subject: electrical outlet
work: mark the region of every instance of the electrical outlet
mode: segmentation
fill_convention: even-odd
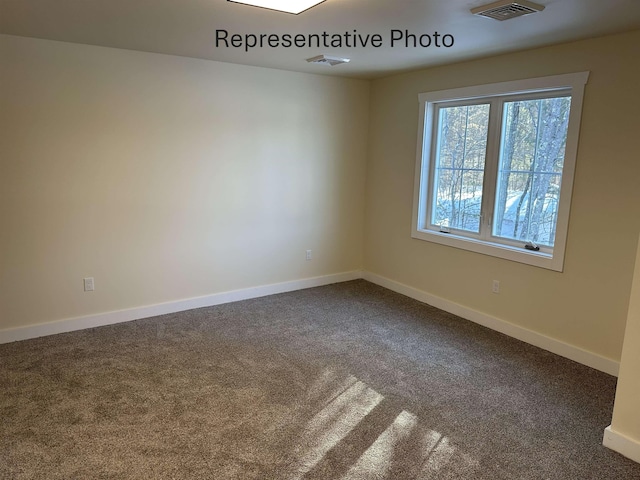
[[[495,294],[499,294],[500,292],[500,281],[496,280],[493,280],[492,287],[492,292]]]
[[[312,250],[306,250],[306,260],[309,261],[312,259]]]
[[[94,283],[94,278],[92,277],[88,277],[83,279],[84,285],[84,290],[85,292],[89,291],[93,291],[95,290]]]

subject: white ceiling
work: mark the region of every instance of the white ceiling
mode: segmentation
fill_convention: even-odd
[[[502,22],[471,15],[469,9],[492,2],[489,0],[329,0],[297,16],[243,5],[222,0],[0,0],[0,33],[176,55],[305,72],[368,78],[387,75],[393,72],[447,63],[640,28],[640,0],[536,0],[547,8],[543,12]],[[255,48],[248,52],[241,48],[215,47],[216,29],[225,29],[231,34],[289,33],[323,33],[344,35],[345,31],[381,35],[385,44],[380,48]],[[419,48],[389,47],[391,29],[406,30],[416,35],[437,33],[454,35],[455,43],[451,48]],[[305,63],[305,58],[325,54],[351,58],[351,63],[332,67]]]

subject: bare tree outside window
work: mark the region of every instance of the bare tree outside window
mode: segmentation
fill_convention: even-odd
[[[504,102],[503,121],[494,217],[492,235],[499,237],[550,246],[554,245],[559,199],[571,101],[570,96]],[[442,227],[478,233],[480,229],[490,104],[481,104],[439,108],[437,150],[434,182],[433,223]]]
[[[533,242],[544,245],[553,246],[554,242],[569,117],[571,97],[561,97],[511,102],[506,102],[504,106],[503,128],[493,232],[495,236]]]
[[[433,217],[435,224],[445,227],[478,232],[480,227],[480,215],[485,164],[490,104],[476,105],[441,108],[439,118],[438,150],[435,183],[435,196]]]

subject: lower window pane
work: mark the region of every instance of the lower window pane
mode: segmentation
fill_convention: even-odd
[[[540,245],[553,246],[554,242],[560,190],[560,174],[540,174],[518,173],[511,172],[508,176],[507,194],[504,198],[504,203],[499,204],[500,215],[494,225],[494,235],[515,240],[530,241]]]

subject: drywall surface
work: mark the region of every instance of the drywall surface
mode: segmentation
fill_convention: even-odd
[[[640,164],[639,160],[640,98],[637,92],[640,75],[640,31],[582,41],[388,77],[372,82],[370,141],[367,175],[365,235],[365,270],[614,360],[620,359],[640,221]],[[564,270],[560,273],[411,238],[412,213],[418,117],[418,93],[581,71],[591,71],[585,94]],[[500,280],[500,294],[492,294],[492,280]]]
[[[632,291],[621,361],[619,378],[617,386],[613,417],[611,428],[617,432],[636,442],[640,447],[640,416],[638,412],[640,405],[640,280],[640,241],[638,247]],[[636,457],[640,452],[636,446]]]
[[[0,35],[0,330],[270,284],[361,269],[369,90],[368,82],[226,64],[193,59],[33,39]],[[83,277],[95,278],[95,292],[83,292]],[[305,250],[312,250],[312,261],[305,261]]]

